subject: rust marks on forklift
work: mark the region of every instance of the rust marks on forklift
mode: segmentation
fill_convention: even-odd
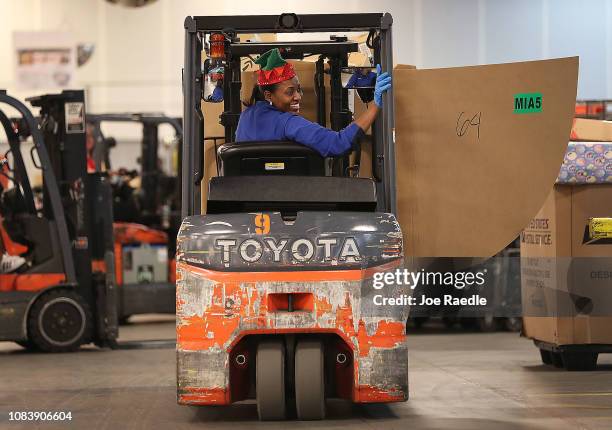
[[[356,337],[359,344],[359,352],[361,356],[367,356],[370,352],[370,348],[391,348],[396,346],[400,343],[404,341],[405,333],[405,323],[400,321],[391,321],[381,320],[374,323],[375,332],[369,335],[362,320],[359,325],[359,331]]]
[[[221,388],[210,388],[186,387],[181,391],[185,391],[178,394],[178,403],[181,404],[204,405],[227,404],[230,402],[228,390]]]
[[[362,385],[357,387],[358,395],[358,401],[361,403],[377,403],[396,402],[400,401],[405,400],[406,392],[401,390],[389,390],[381,389],[377,387],[366,385]]]
[[[294,333],[333,333],[339,335],[353,352],[354,361],[351,367],[355,382],[351,395],[353,401],[368,402],[391,402],[404,400],[407,395],[407,366],[402,366],[407,351],[404,321],[398,314],[365,315],[361,305],[364,280],[385,267],[361,270],[278,272],[221,272],[193,266],[179,261],[177,267],[177,341],[179,402],[189,404],[231,404],[229,362],[233,349],[244,336],[254,335]],[[291,295],[292,310],[288,310]]]

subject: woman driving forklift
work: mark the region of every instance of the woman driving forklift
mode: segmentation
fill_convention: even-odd
[[[260,68],[250,101],[245,104],[249,107],[241,114],[236,133],[236,142],[255,141],[274,141],[291,140],[314,149],[324,157],[344,154],[351,148],[356,139],[371,127],[382,105],[382,96],[391,86],[391,76],[387,73],[381,73],[381,68],[378,64],[374,95],[374,104],[370,104],[367,109],[347,127],[338,132],[326,128],[299,115],[300,104],[302,93],[299,80],[292,65],[282,58],[279,50],[275,48],[261,55],[255,62]]]

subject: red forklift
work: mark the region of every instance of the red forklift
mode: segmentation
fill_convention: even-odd
[[[345,37],[330,36],[329,40],[262,43],[239,40],[240,33],[313,33],[366,32],[375,60],[387,71],[393,67],[391,38],[392,18],[389,14],[287,15],[186,17],[185,24],[185,60],[183,73],[184,117],[182,211],[184,218],[177,240],[177,402],[186,405],[224,405],[255,398],[260,420],[286,420],[294,408],[299,420],[313,420],[325,418],[325,399],[335,397],[358,403],[402,402],[408,400],[408,362],[405,326],[408,312],[405,306],[376,307],[374,301],[373,275],[403,266],[402,234],[396,218],[393,96],[391,90],[383,99],[384,106],[373,128],[372,178],[356,178],[358,154],[325,159],[311,149],[293,142],[234,142],[241,109],[241,60],[279,47],[285,59],[301,60],[316,54],[318,71],[330,74],[330,85],[326,89],[323,78],[315,81],[319,122],[324,126],[329,115],[332,130],[341,130],[353,120],[348,105],[348,90],[341,85],[341,70],[347,66],[349,53],[358,51],[358,44]],[[201,53],[206,42],[217,44],[214,55],[223,68],[224,110],[220,119],[225,128],[225,142],[217,151],[220,177],[204,178],[204,120],[201,109],[205,71],[201,71]],[[206,213],[201,213],[201,186],[208,187]],[[326,113],[325,92],[331,92],[331,110]]]

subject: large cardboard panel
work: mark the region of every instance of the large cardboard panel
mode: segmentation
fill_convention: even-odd
[[[540,208],[556,179],[566,148],[574,111],[578,66],[578,57],[551,60],[471,67],[424,70],[396,69],[394,73],[398,215],[404,234],[406,253],[413,256],[490,257],[510,243]],[[538,92],[542,97],[542,112],[523,114],[513,113],[515,95]]]

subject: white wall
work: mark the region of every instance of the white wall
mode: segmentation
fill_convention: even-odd
[[[349,0],[332,2],[328,0],[259,2],[249,1],[162,0],[137,10],[110,4],[102,0],[0,0],[0,88],[8,88],[11,94],[21,97],[33,95],[16,91],[13,78],[14,56],[11,33],[16,30],[62,30],[72,32],[77,41],[96,43],[95,53],[87,64],[77,70],[77,84],[87,90],[89,112],[118,111],[161,111],[171,115],[180,115],[182,99],[180,83],[184,41],[183,22],[186,15],[221,15],[276,14],[286,11],[301,13],[338,13],[390,11],[394,18],[394,57],[396,62],[416,65],[421,68],[454,66],[540,59],[560,56],[581,55],[579,98],[612,98],[612,0],[381,0],[377,1]]]

